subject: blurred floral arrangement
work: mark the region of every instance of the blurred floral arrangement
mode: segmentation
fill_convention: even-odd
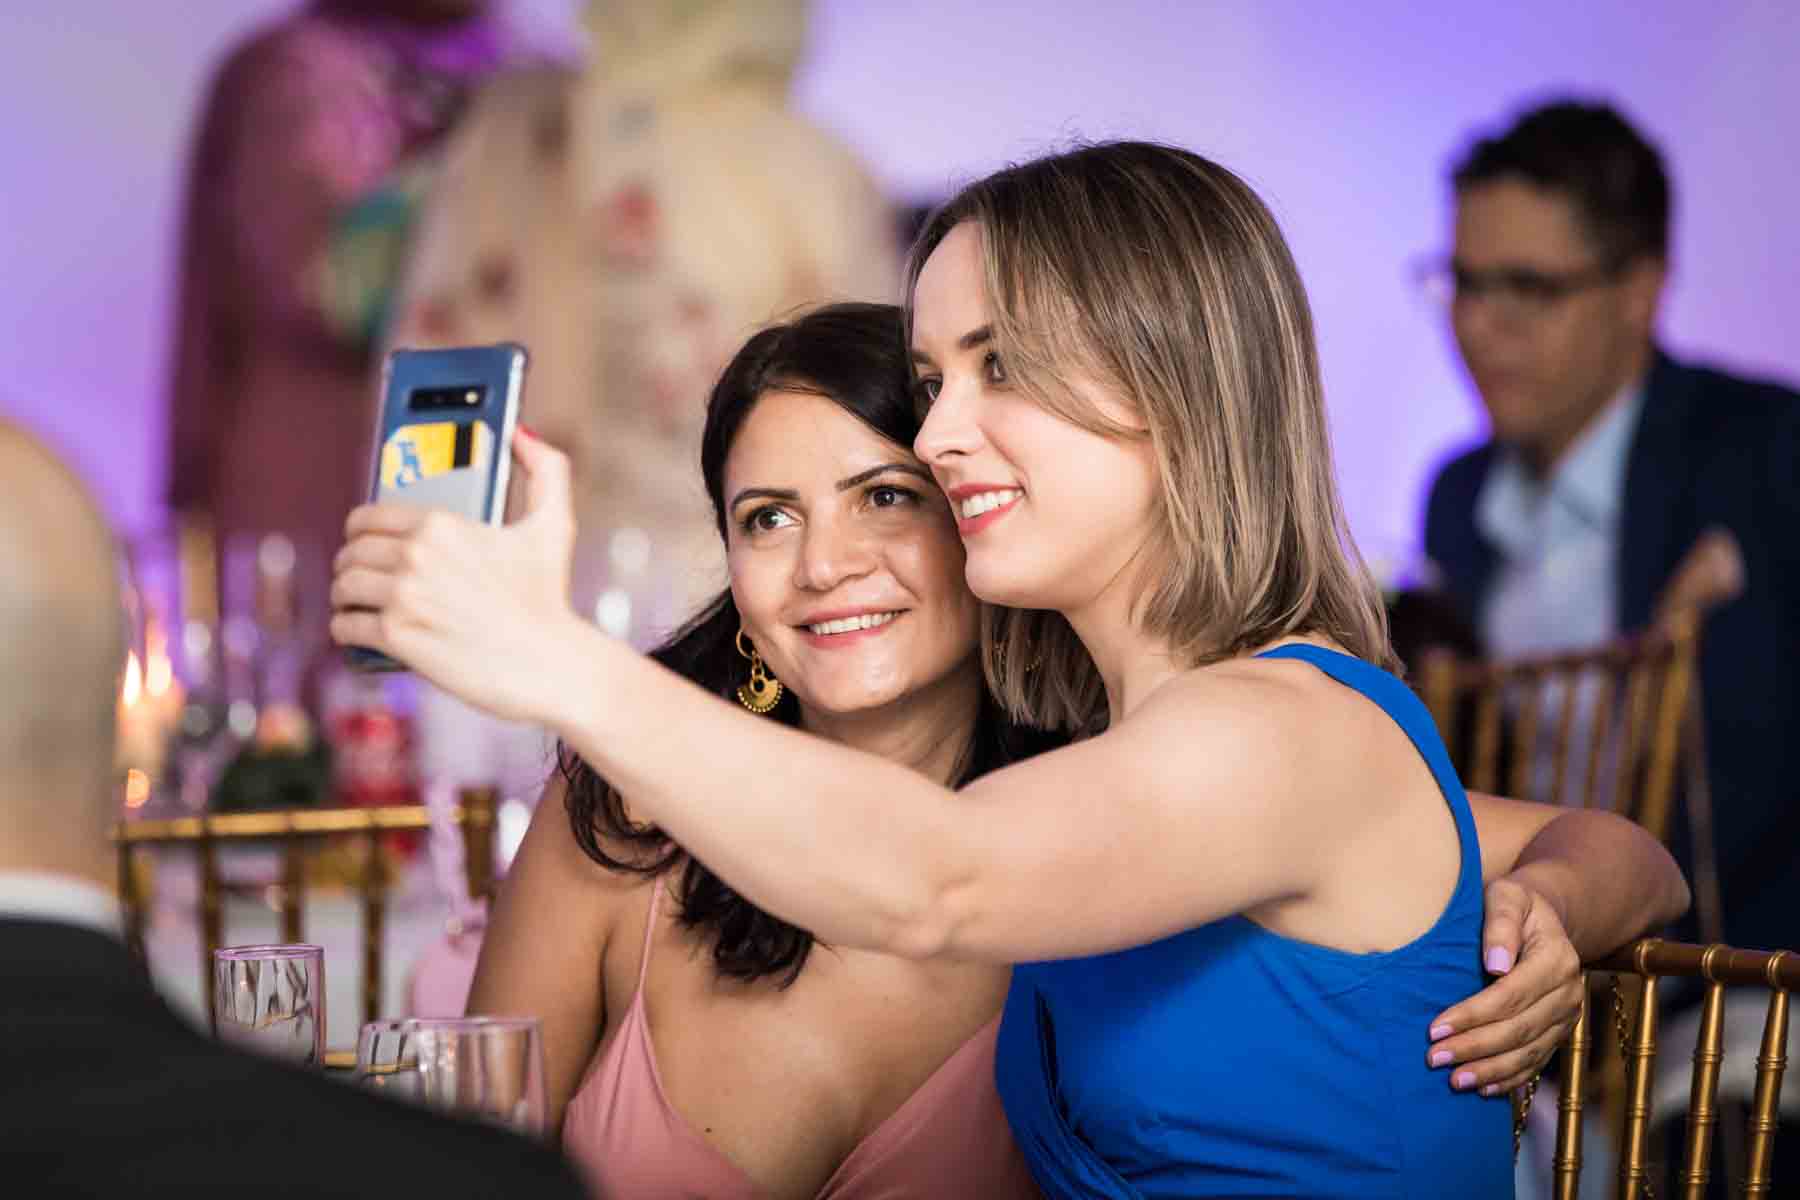
[[[214,812],[232,812],[319,807],[326,803],[333,787],[332,753],[326,741],[317,735],[312,721],[302,709],[292,704],[270,704],[259,713],[254,736],[242,746],[225,767],[214,790],[212,805]]]

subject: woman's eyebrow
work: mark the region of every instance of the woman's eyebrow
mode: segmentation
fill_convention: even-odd
[[[960,351],[966,352],[993,341],[993,325],[985,324],[962,335],[956,342],[956,348]],[[921,349],[915,347],[910,350],[911,360],[916,364],[930,365],[933,361],[928,353]]]
[[[793,502],[799,501],[799,494],[796,490],[761,487],[747,487],[739,491],[728,504],[728,509],[734,509],[746,499],[764,498]]]
[[[894,461],[873,467],[838,481],[835,488],[840,491],[849,490],[869,480],[889,472],[900,472],[915,476],[927,482],[935,484],[935,480],[927,470],[912,462]]]

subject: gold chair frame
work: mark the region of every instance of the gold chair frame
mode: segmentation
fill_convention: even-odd
[[[304,855],[309,845],[328,837],[357,837],[368,847],[364,867],[356,883],[362,912],[362,1019],[371,1019],[379,1012],[384,951],[387,882],[385,864],[374,843],[380,833],[430,829],[431,821],[425,805],[394,806],[238,813],[119,823],[114,832],[127,945],[143,961],[144,902],[134,870],[135,851],[146,846],[192,846],[198,855],[201,881],[202,983],[209,1020],[213,1017],[212,955],[224,942],[223,900],[225,888],[219,872],[217,850],[221,845],[274,844],[281,849],[281,885],[271,890],[284,942],[304,941]],[[471,898],[488,897],[494,888],[494,845],[499,791],[492,787],[462,788],[449,819],[463,834],[468,885]]]
[[[1661,840],[1668,838],[1678,762],[1691,732],[1688,719],[1694,695],[1699,636],[1697,622],[1685,619],[1664,630],[1615,639],[1593,650],[1495,661],[1468,661],[1440,651],[1426,656],[1419,671],[1419,689],[1466,784],[1476,790],[1581,807],[1597,807],[1601,798],[1602,765],[1608,745],[1617,747],[1611,803],[1605,806],[1638,822]],[[1594,680],[1598,690],[1588,710],[1606,716],[1592,720],[1576,791],[1569,789],[1578,694],[1588,680]],[[1532,785],[1550,696],[1562,698],[1551,745],[1551,786],[1547,795]],[[1511,751],[1502,764],[1502,722],[1511,700],[1514,704]],[[1473,703],[1472,733],[1458,719],[1465,703]]]
[[[1716,945],[1701,946],[1643,939],[1589,966],[1590,972],[1636,977],[1640,982],[1628,1017],[1622,991],[1619,996],[1615,1030],[1626,1060],[1626,1087],[1617,1193],[1627,1200],[1649,1197],[1650,1181],[1648,1154],[1654,1060],[1657,1052],[1658,978],[1694,978],[1705,983],[1677,1192],[1689,1200],[1704,1197],[1709,1179],[1718,1117],[1717,1098],[1723,1050],[1724,991],[1728,987],[1766,987],[1771,992],[1764,1025],[1748,1128],[1743,1195],[1753,1197],[1772,1195],[1771,1168],[1788,1038],[1790,992],[1800,989],[1800,954],[1790,951],[1766,953]],[[1553,1194],[1556,1200],[1577,1200],[1581,1163],[1581,1132],[1590,1047],[1596,1034],[1586,996],[1563,1056],[1563,1073],[1553,1165]]]

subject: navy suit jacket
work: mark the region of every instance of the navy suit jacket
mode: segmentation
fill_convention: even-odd
[[[1800,395],[1785,387],[1682,364],[1658,352],[1648,379],[1638,426],[1632,437],[1624,483],[1615,612],[1620,630],[1645,627],[1666,581],[1697,538],[1712,526],[1729,530],[1743,551],[1747,580],[1743,595],[1711,612],[1702,631],[1701,680],[1715,838],[1728,942],[1754,948],[1800,948]],[[1499,562],[1498,551],[1475,526],[1476,501],[1497,453],[1490,441],[1458,456],[1442,467],[1429,492],[1425,546],[1452,598],[1475,629]],[[1686,813],[1677,811],[1671,845],[1685,870],[1691,863]]]
[[[375,1097],[353,1086],[226,1048],[191,1029],[160,1001],[120,942],[94,931],[56,922],[0,917],[0,1194],[35,1200],[75,1197],[401,1197],[583,1200],[584,1191],[567,1165],[550,1150],[494,1128],[444,1118]]]

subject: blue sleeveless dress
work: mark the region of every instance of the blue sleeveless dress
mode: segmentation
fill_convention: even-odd
[[[1461,867],[1454,893],[1435,925],[1418,940],[1390,952],[1356,954],[1289,939],[1236,915],[1128,951],[1016,966],[998,1037],[996,1076],[1009,1121],[1038,1184],[1052,1197],[1152,1198],[1213,1196],[1498,1198],[1513,1196],[1509,1104],[1450,1089],[1447,1072],[1426,1067],[1429,1021],[1485,984],[1479,955],[1483,907],[1480,855],[1470,807],[1426,709],[1399,679],[1357,658],[1312,646],[1290,644],[1261,656],[1302,659],[1376,703],[1405,730],[1434,775],[1452,812],[1461,844]]]

